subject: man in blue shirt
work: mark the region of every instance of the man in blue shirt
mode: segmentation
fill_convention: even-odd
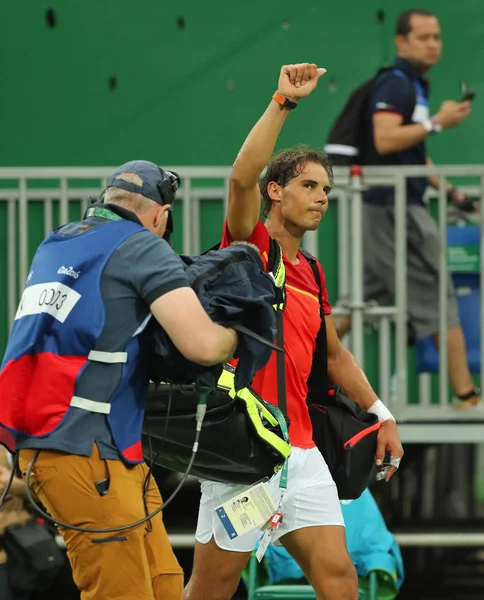
[[[397,55],[393,69],[382,73],[373,84],[366,113],[367,132],[367,165],[433,165],[426,151],[425,139],[461,123],[470,113],[470,102],[444,101],[437,113],[431,117],[428,104],[429,84],[425,74],[439,61],[442,45],[439,22],[433,14],[425,10],[411,10],[402,14],[397,21],[396,39]],[[407,182],[407,243],[408,313],[413,332],[419,337],[433,336],[436,342],[439,330],[439,237],[438,230],[424,203],[424,194],[428,183],[438,189],[438,178],[409,178]],[[394,188],[374,188],[365,193],[364,227],[365,297],[386,304],[395,298],[395,241]],[[480,392],[475,386],[467,365],[465,340],[460,326],[454,289],[449,277],[448,290],[448,349],[449,375],[460,407],[478,404]],[[464,196],[447,183],[448,197],[456,203],[465,200]]]

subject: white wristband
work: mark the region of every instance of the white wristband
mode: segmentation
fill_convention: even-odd
[[[381,400],[378,400],[373,403],[373,405],[366,411],[377,415],[380,423],[387,420],[391,420],[396,421],[392,414],[387,407],[383,404]]]

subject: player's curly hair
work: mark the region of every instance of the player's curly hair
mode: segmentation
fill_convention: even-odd
[[[327,172],[331,185],[333,182],[333,172],[330,160],[327,154],[320,150],[304,145],[299,145],[293,148],[283,150],[273,156],[269,162],[259,182],[259,185],[262,198],[262,206],[261,211],[264,218],[268,216],[273,206],[273,202],[267,191],[268,184],[273,181],[282,187],[286,186],[290,181],[301,173],[307,163],[311,162],[322,165]]]

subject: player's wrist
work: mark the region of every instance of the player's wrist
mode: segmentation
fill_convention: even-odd
[[[378,419],[380,423],[391,420],[395,422],[396,420],[392,414],[389,410],[383,403],[381,400],[377,400],[368,408],[367,412],[377,415]]]
[[[277,90],[272,97],[279,105],[281,109],[292,110],[296,108],[299,99],[293,96],[289,96]]]

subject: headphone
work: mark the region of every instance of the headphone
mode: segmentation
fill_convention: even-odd
[[[172,205],[175,199],[177,189],[179,188],[180,182],[180,177],[175,171],[164,171],[160,166],[160,172],[162,179],[158,182],[156,186],[162,200],[163,205],[169,204]],[[168,211],[168,217],[166,229],[163,238],[170,243],[171,235],[173,231],[173,216],[171,207]]]

